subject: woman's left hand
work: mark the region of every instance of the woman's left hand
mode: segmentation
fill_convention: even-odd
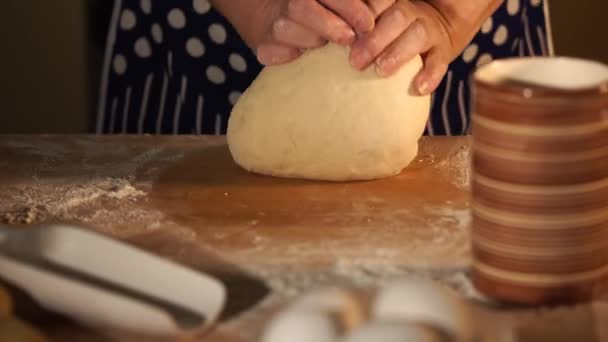
[[[414,80],[414,86],[420,95],[429,94],[437,88],[446,72],[450,62],[457,57],[470,41],[483,23],[503,1],[501,0],[470,0],[464,1],[442,0],[368,0],[369,5],[378,17],[376,26],[372,32],[362,36],[354,43],[351,51],[350,62],[356,68],[361,70],[375,63],[376,71],[382,76],[388,76],[394,73],[404,64],[417,55],[422,55],[424,67]]]

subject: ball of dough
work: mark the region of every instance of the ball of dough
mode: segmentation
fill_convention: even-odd
[[[260,340],[262,342],[309,342],[313,341],[318,342],[335,342],[340,333],[338,325],[332,317],[328,314],[305,310],[306,311],[288,310],[278,315],[269,325]]]
[[[372,315],[375,319],[391,321],[409,321],[429,324],[440,329],[460,341],[472,340],[473,332],[470,310],[466,303],[460,299],[457,293],[447,288],[438,285],[430,281],[419,279],[404,279],[381,289],[373,304]]]
[[[345,342],[442,342],[441,336],[433,332],[430,328],[410,323],[400,322],[373,322],[356,330],[349,336],[342,341]]]
[[[247,170],[263,174],[284,177],[337,181],[377,179],[397,174],[413,160],[417,153],[419,140],[425,129],[430,107],[430,96],[412,96],[410,91],[413,78],[423,66],[418,56],[389,78],[383,78],[377,75],[373,66],[362,72],[354,69],[348,62],[349,48],[329,44],[322,48],[311,50],[292,63],[265,68],[236,104],[229,120],[227,136],[230,150],[236,163]]]

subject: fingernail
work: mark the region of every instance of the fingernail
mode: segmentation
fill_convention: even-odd
[[[338,43],[344,45],[349,45],[353,43],[356,37],[355,33],[352,29],[348,28],[348,29],[341,30],[341,32],[338,38],[337,39]]]
[[[280,60],[270,49],[263,48],[259,48],[258,50],[257,48],[256,55],[258,60],[260,64],[267,66],[278,64]]]
[[[259,63],[263,65],[268,65],[271,61],[271,57],[266,51],[266,49],[261,48],[257,48],[259,49],[256,49],[256,56],[258,60]]]
[[[369,21],[367,17],[359,17],[355,22],[355,30],[356,28],[358,34],[360,35],[371,32],[373,30],[375,23],[373,19]]]
[[[370,59],[371,59],[371,56],[367,50],[363,49],[359,49],[354,51],[351,57],[350,61],[352,66],[359,70],[361,69],[368,64]]]
[[[397,62],[395,57],[384,57],[384,56],[377,59],[375,69],[376,67],[376,72],[381,76],[388,76],[393,68]]]
[[[420,83],[418,87],[418,91],[420,95],[425,95],[427,94],[429,89],[429,85],[427,81],[424,81]]]

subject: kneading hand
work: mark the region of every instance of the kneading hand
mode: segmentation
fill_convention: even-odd
[[[373,31],[360,37],[353,45],[350,58],[351,64],[358,69],[363,69],[374,63],[378,74],[385,76],[391,75],[401,66],[420,53],[424,62],[423,69],[414,80],[414,85],[420,95],[425,95],[435,90],[440,83],[448,68],[448,64],[460,54],[476,33],[485,19],[501,4],[503,0],[469,0],[465,1],[445,0],[368,0],[368,4],[378,19]]]
[[[375,22],[375,16],[363,0],[216,0],[212,1],[216,8],[230,20],[248,45],[256,50],[259,61],[263,64],[269,65],[286,63],[298,57],[305,49],[319,47],[323,45],[328,41],[343,45],[350,45],[355,41],[357,34],[369,32],[373,29]]]

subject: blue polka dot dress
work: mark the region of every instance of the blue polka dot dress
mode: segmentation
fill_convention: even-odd
[[[208,0],[115,0],[113,15],[109,30],[96,125],[97,133],[206,134],[225,134],[231,108],[262,69],[251,50],[244,44],[229,23],[210,6]],[[507,0],[499,10],[485,22],[473,41],[451,65],[446,77],[432,98],[432,110],[426,133],[430,135],[466,135],[470,127],[470,93],[468,79],[475,67],[495,59],[517,56],[550,55],[552,46],[545,18],[546,11],[542,0]]]

